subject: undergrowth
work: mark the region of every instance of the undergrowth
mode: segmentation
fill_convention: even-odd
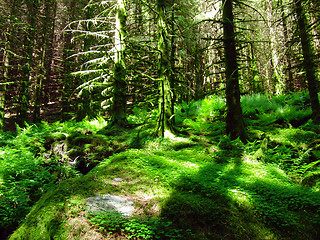
[[[124,218],[120,213],[116,212],[110,212],[100,211],[89,215],[89,222],[99,227],[100,231],[110,234],[115,234],[122,235],[129,239],[185,239],[185,236],[191,236],[190,229],[185,230],[175,228],[170,220],[156,216],[151,216],[144,217],[138,216],[134,216],[130,218]]]
[[[3,132],[0,137],[0,193],[0,230],[9,232],[23,223],[10,239],[84,239],[88,233],[109,239],[318,239],[320,226],[320,180],[320,128],[312,122],[309,98],[305,92],[282,96],[269,96],[258,94],[242,97],[242,107],[247,128],[250,138],[248,144],[243,144],[239,139],[232,141],[224,135],[226,108],[224,98],[217,96],[211,96],[199,101],[184,102],[176,107],[175,120],[180,130],[174,139],[150,138],[155,114],[144,108],[136,108],[128,119],[136,128],[128,129],[106,128],[107,122],[100,118],[94,121],[42,123],[17,129],[16,133]],[[128,219],[114,212],[85,213],[85,203],[87,196],[106,194],[124,195],[135,200],[136,213]],[[114,178],[122,178],[121,182],[113,183]],[[24,220],[29,211],[29,216]]]

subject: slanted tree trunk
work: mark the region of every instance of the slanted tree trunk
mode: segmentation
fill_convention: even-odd
[[[318,124],[320,123],[320,107],[318,95],[318,87],[317,82],[318,82],[316,70],[317,67],[315,61],[315,54],[312,37],[308,31],[308,25],[309,27],[307,16],[306,18],[305,12],[303,6],[304,0],[294,0],[295,11],[297,19],[298,30],[302,48],[303,58],[303,64],[307,80],[309,93],[311,102],[312,113],[314,122]]]
[[[158,50],[160,54],[159,65],[159,98],[158,102],[159,106],[159,113],[158,117],[156,130],[155,135],[162,137],[169,138],[174,136],[173,132],[173,123],[172,119],[173,115],[173,106],[172,108],[173,100],[173,94],[170,81],[171,69],[169,45],[169,36],[168,32],[169,28],[165,18],[166,10],[166,4],[162,1],[158,0],[157,4],[158,16]]]
[[[110,126],[118,125],[116,126],[122,126],[122,127],[127,125],[126,113],[127,103],[127,93],[126,70],[125,56],[126,40],[126,27],[127,13],[125,7],[125,0],[117,0],[116,26],[115,27],[115,61],[113,69],[113,100],[111,110],[111,121],[109,125]]]
[[[226,88],[226,102],[227,108],[226,127],[226,131],[229,136],[233,139],[239,138],[243,141],[246,141],[247,137],[246,133],[245,128],[240,101],[239,78],[237,59],[236,46],[235,34],[234,30],[233,11],[233,0],[223,0],[223,25],[224,47],[225,54]]]

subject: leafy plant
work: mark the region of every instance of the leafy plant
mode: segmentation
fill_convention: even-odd
[[[201,101],[201,106],[198,117],[198,121],[201,120],[211,120],[211,121],[220,116],[225,112],[226,104],[225,99],[219,96],[212,95],[205,98]]]
[[[183,229],[177,229],[174,227],[172,222],[164,218],[158,217],[157,216],[149,217],[133,216],[135,217],[126,218],[118,212],[114,211],[100,211],[93,213],[89,214],[89,222],[100,227],[98,228],[103,231],[107,231],[109,234],[116,233],[122,233],[126,235],[128,239],[182,239],[183,235],[182,233]]]

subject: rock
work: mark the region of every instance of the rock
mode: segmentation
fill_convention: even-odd
[[[111,195],[107,194],[109,195],[104,195],[101,197],[89,197],[87,200],[87,212],[92,213],[92,212],[101,211],[115,211],[121,213],[122,215],[127,217],[132,215],[133,209],[134,211],[133,201],[131,201],[123,197],[118,196],[114,195]]]
[[[120,182],[124,179],[120,178],[114,178],[113,181],[116,182]]]

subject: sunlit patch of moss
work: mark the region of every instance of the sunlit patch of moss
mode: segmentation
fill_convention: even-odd
[[[293,186],[286,174],[273,165],[259,164],[249,161],[242,161],[241,157],[235,158],[224,164],[218,164],[213,161],[211,156],[207,154],[205,148],[201,151],[197,148],[184,148],[177,151],[144,150],[134,149],[111,156],[103,162],[86,176],[61,183],[57,189],[52,191],[43,197],[33,209],[26,221],[10,239],[19,239],[19,236],[27,236],[31,239],[37,239],[36,235],[44,239],[51,237],[66,239],[69,235],[76,239],[84,235],[74,223],[80,224],[86,232],[94,231],[88,226],[83,217],[85,198],[89,196],[101,195],[105,193],[119,194],[141,199],[148,196],[155,200],[152,206],[158,206],[156,211],[160,211],[161,215],[171,219],[181,228],[190,228],[205,239],[210,239],[223,236],[222,232],[228,231],[236,240],[245,237],[253,239],[261,239],[262,233],[277,238],[278,232],[270,230],[270,226],[278,221],[284,225],[288,224],[292,227],[294,223],[288,220],[291,214],[283,215],[278,211],[287,211],[288,207],[301,204],[305,200],[301,198],[301,192]],[[272,192],[279,196],[285,204],[273,197]],[[120,182],[114,183],[113,178],[122,178]],[[291,198],[298,199],[291,204],[287,201]],[[307,202],[306,207],[313,205]],[[99,234],[92,232],[92,236]],[[281,197],[281,192],[286,193]]]
[[[290,145],[296,148],[305,149],[307,149],[309,144],[317,139],[318,139],[318,135],[314,132],[310,131],[304,131],[300,129],[294,129],[296,128],[288,129],[282,129],[278,128],[268,134],[269,138],[272,140],[285,145]]]
[[[123,146],[124,151],[105,158],[100,164],[85,176],[65,181],[44,195],[33,208],[23,225],[17,230],[12,239],[77,239],[101,237],[108,239],[116,238],[100,231],[88,222],[85,211],[86,198],[90,196],[100,196],[104,194],[113,194],[126,196],[136,200],[135,207],[139,208],[139,214],[154,215],[168,218],[178,229],[191,230],[193,234],[184,239],[300,239],[315,239],[320,226],[319,209],[318,152],[319,150],[317,136],[319,129],[310,121],[296,129],[289,121],[294,118],[293,108],[285,107],[286,103],[291,101],[300,106],[304,100],[298,96],[292,98],[266,96],[249,99],[259,112],[249,106],[242,108],[256,114],[253,119],[247,120],[251,141],[245,145],[239,140],[232,141],[225,135],[225,123],[218,121],[219,117],[211,120],[212,112],[218,113],[217,109],[211,109],[208,104],[206,114],[210,119],[193,116],[182,125],[183,138],[163,139],[151,139],[150,134],[153,130],[152,124],[145,124],[133,129],[103,129],[104,123],[85,121],[81,123],[74,122],[47,124],[43,133],[40,128],[30,127],[17,134],[19,141],[9,143],[4,136],[0,140],[4,147],[8,143],[12,146],[10,157],[22,149],[30,151],[23,143],[32,144],[43,136],[50,133],[53,139],[65,140],[66,136],[70,138],[75,132],[84,139],[91,134],[89,145],[83,145],[86,152],[100,153],[108,141]],[[264,161],[252,157],[262,145],[264,139],[268,139]],[[191,116],[191,110],[199,111],[198,105],[194,104],[186,117]],[[310,189],[294,184],[297,178]],[[263,107],[258,101],[267,101]],[[31,136],[34,130],[37,137]],[[286,130],[282,123],[287,123]],[[181,118],[180,125],[185,121]],[[34,156],[25,154],[28,158]],[[116,177],[122,181],[115,181]],[[303,115],[301,110],[298,115]]]
[[[247,206],[251,206],[252,204],[251,200],[250,199],[250,194],[249,194],[242,190],[238,189],[228,189],[228,196],[233,199],[233,201],[237,202],[237,204]]]

